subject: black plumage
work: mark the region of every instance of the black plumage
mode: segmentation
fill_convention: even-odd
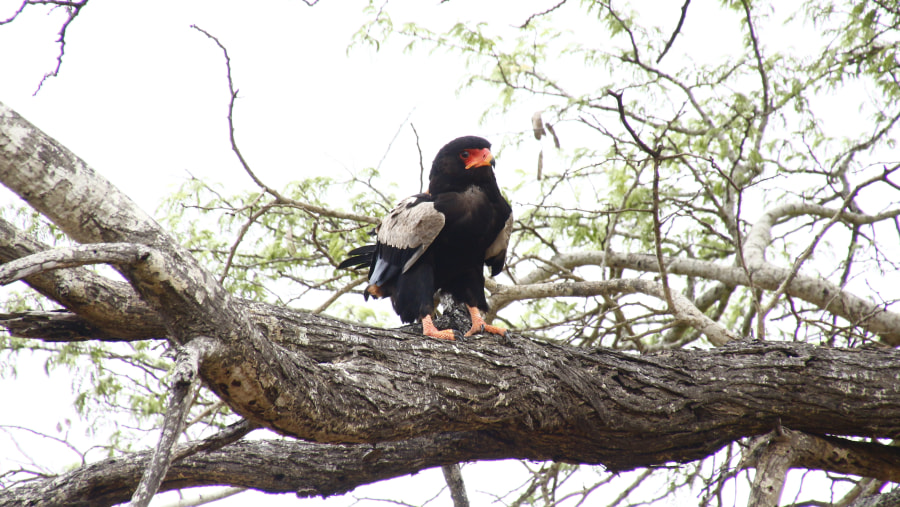
[[[404,322],[422,321],[424,334],[453,340],[453,332],[436,330],[432,321],[435,291],[449,293],[455,300],[466,304],[472,317],[473,324],[467,335],[482,331],[503,334],[504,329],[485,324],[480,313],[489,309],[484,292],[484,265],[490,268],[492,277],[499,274],[504,266],[512,219],[511,207],[501,194],[493,170],[495,164],[488,140],[479,137],[469,136],[453,140],[439,151],[432,164],[428,192],[404,199],[386,216],[377,228],[377,242],[351,250],[347,259],[340,264],[340,268],[369,266],[369,282],[365,296],[390,297],[395,310]]]

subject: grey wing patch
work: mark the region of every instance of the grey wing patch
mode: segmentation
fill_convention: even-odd
[[[490,259],[502,253],[507,249],[513,226],[513,216],[511,212],[503,228],[485,252],[485,259]]]
[[[445,221],[444,215],[435,209],[433,202],[426,201],[417,203],[418,197],[414,196],[401,201],[382,221],[377,232],[378,242],[399,249],[415,249],[413,255],[404,265],[402,269],[404,273],[421,257],[443,228]]]

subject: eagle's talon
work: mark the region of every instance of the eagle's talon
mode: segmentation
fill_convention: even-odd
[[[485,331],[485,324],[482,323],[480,326],[473,324],[473,325],[468,332],[463,336],[468,337],[469,337],[481,332]]]
[[[486,324],[477,307],[468,306],[468,308],[472,322],[472,326],[465,336],[471,336],[478,333],[484,332],[502,336],[506,334],[506,329],[488,324]]]
[[[455,341],[458,337],[461,338],[461,334],[457,331],[452,329],[438,330],[434,324],[431,315],[422,318],[423,334],[430,337]]]

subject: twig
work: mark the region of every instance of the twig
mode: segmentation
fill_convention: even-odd
[[[660,162],[658,157],[655,157],[653,161],[654,172],[653,179],[653,213],[655,248],[659,272],[665,296],[668,311],[672,312],[674,308],[671,291],[668,282],[667,270],[663,256],[662,249],[662,242],[661,223],[659,215],[659,168]]]
[[[257,177],[243,156],[236,142],[233,115],[234,106],[238,91],[234,87],[231,72],[230,58],[226,49],[216,37],[196,25],[190,26],[202,33],[215,42],[223,52],[226,64],[228,86],[230,95],[229,110],[227,117],[229,128],[229,136],[232,150],[236,155],[241,165],[257,186],[276,198],[275,204],[282,204],[298,208],[312,214],[373,224],[381,223],[378,218],[361,215],[329,209],[285,197],[275,189],[267,185]]]
[[[401,123],[395,133],[388,145],[384,153],[376,166],[376,172],[380,171],[381,166],[391,150],[394,143],[402,130],[403,126],[408,122],[410,117],[415,110],[414,106],[407,115],[405,119]]]
[[[654,150],[644,143],[630,125],[627,119],[623,102],[623,93],[617,93],[611,90],[607,90],[606,94],[615,98],[617,103],[617,108],[621,122],[642,151],[650,155],[652,158],[657,159],[661,156],[660,150]]]
[[[566,3],[567,0],[562,0],[557,4],[541,12],[535,13],[528,17],[525,22],[516,28],[523,29],[528,27],[528,26],[535,18],[544,16],[554,11],[559,8]]]
[[[681,15],[677,25],[670,38],[659,56],[656,61],[658,65],[660,62],[670,49],[674,43],[675,39],[680,32],[683,26],[686,16],[687,10],[689,6],[691,0],[685,0],[685,2],[681,8]]]
[[[416,146],[418,151],[419,159],[420,170],[419,181],[419,193],[423,192],[424,188],[424,174],[425,170],[423,156],[418,133],[414,126],[411,122],[410,125],[414,133],[416,140]]]
[[[236,238],[229,251],[225,264],[219,277],[218,284],[223,284],[231,267],[238,248],[251,225],[257,221],[260,217],[266,213],[273,207],[272,204],[268,204],[251,214],[250,216],[241,227]]]
[[[89,0],[84,0],[79,2],[60,0],[26,0],[11,17],[0,23],[1,24],[9,23],[18,17],[27,5],[51,5],[55,7],[63,7],[67,9],[68,13],[68,17],[61,27],[58,33],[59,52],[57,56],[57,64],[53,71],[46,73],[42,78],[33,94],[37,95],[48,78],[58,76],[59,72],[65,52],[65,36],[70,25],[79,14],[82,8],[87,5]]]
[[[334,293],[323,303],[318,307],[310,312],[314,314],[318,314],[324,311],[340,297],[350,291],[355,287],[368,280],[367,277],[358,277],[350,282]]]
[[[744,8],[750,37],[757,63],[757,67],[760,74],[763,98],[763,109],[762,114],[765,122],[765,117],[773,110],[769,102],[769,86],[767,74],[764,65],[761,54],[757,37],[754,28],[749,4],[748,0],[742,0],[742,4]]]
[[[255,429],[259,428],[259,426],[244,419],[227,427],[214,435],[202,440],[189,443],[178,447],[173,454],[172,462],[176,462],[189,456],[202,452],[214,451],[239,440]]]

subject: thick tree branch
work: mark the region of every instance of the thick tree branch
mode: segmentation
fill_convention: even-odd
[[[900,482],[900,454],[897,447],[810,434],[779,427],[771,432],[756,438],[747,450],[739,468],[756,468],[749,505],[762,506],[777,505],[780,497],[787,470],[795,468],[825,470],[837,473],[869,477],[883,481]]]
[[[747,507],[767,507],[779,505],[786,475],[791,466],[793,449],[791,439],[778,428],[771,433],[757,439],[748,451],[752,458],[756,472],[751,487],[751,492]]]
[[[614,469],[700,458],[735,439],[769,431],[780,419],[789,427],[808,432],[877,437],[891,436],[900,429],[900,386],[896,385],[899,352],[888,350],[851,350],[820,348],[803,344],[733,345],[710,351],[670,351],[660,355],[640,356],[605,350],[591,351],[536,342],[512,336],[454,343],[423,339],[415,334],[355,326],[324,317],[248,302],[243,309],[280,345],[269,361],[286,365],[279,370],[267,370],[272,388],[254,395],[255,410],[246,409],[244,384],[211,385],[229,404],[261,424],[298,437],[334,441],[384,442],[444,431],[500,430],[533,458],[605,464]],[[295,368],[287,365],[299,350],[322,368],[313,374],[327,381],[314,384],[318,401],[313,411],[284,403],[296,389]],[[247,360],[224,355],[212,368],[241,368]],[[254,381],[249,372],[243,382]]]
[[[161,491],[208,485],[227,485],[252,488],[272,493],[294,493],[301,497],[326,496],[345,493],[361,485],[463,460],[489,460],[510,457],[530,459],[529,451],[504,437],[503,431],[441,434],[404,441],[379,444],[350,444],[334,445],[286,440],[265,440],[243,441],[226,446],[208,446],[195,452],[187,452],[192,447],[204,447],[196,443],[177,446],[173,463],[161,487]],[[102,506],[127,501],[150,458],[150,452],[146,451],[92,463],[57,477],[28,482],[16,488],[0,490],[0,507],[37,505]],[[851,442],[827,437],[836,452],[826,455],[834,472],[856,474],[863,470],[879,479],[897,481],[900,474],[900,449],[873,443]],[[845,463],[861,464],[877,455],[874,467],[852,470]],[[819,448],[810,448],[797,456],[818,454]],[[246,433],[246,423],[240,423],[237,428]],[[791,466],[804,467],[803,461]]]
[[[797,274],[786,289],[786,294],[811,303],[873,333],[878,334],[887,344],[900,345],[900,314],[887,310],[875,303],[863,299],[825,280]],[[556,273],[554,265],[570,270],[580,266],[601,265],[619,269],[628,269],[640,272],[657,272],[658,261],[655,256],[644,254],[588,251],[583,252],[560,254],[553,257],[551,263],[542,265],[519,279],[519,284],[533,284],[547,279]],[[752,272],[753,287],[768,290],[776,290],[789,274],[789,270],[775,266],[765,261],[761,254],[769,240],[770,230],[776,216],[785,216],[778,212],[823,211],[829,208],[801,205],[786,205],[765,215],[748,234],[747,262]],[[729,286],[750,286],[746,271],[741,268],[692,259],[666,258],[666,264],[669,274],[700,277],[721,282]],[[501,308],[514,300],[501,294],[491,296],[490,303],[495,310]],[[847,217],[852,220],[869,221],[856,215]],[[764,221],[769,222],[769,228],[759,224]]]
[[[106,340],[130,340],[165,337],[167,333],[163,324],[156,313],[142,300],[129,284],[109,279],[83,268],[68,268],[70,269],[47,271],[26,277],[25,282],[38,292],[82,317],[78,323],[69,316],[61,316],[54,313],[29,316],[17,315],[11,329],[18,336],[58,339],[66,341],[95,338]],[[16,259],[50,250],[49,246],[35,240],[4,220],[0,219],[0,263],[7,263]],[[38,330],[45,321],[53,327],[48,333]]]
[[[293,493],[300,497],[328,496],[345,493],[361,485],[417,472],[424,469],[450,463],[465,456],[475,456],[481,459],[496,459],[509,451],[508,444],[487,434],[445,434],[416,440],[375,445],[366,444],[332,445],[286,440],[266,440],[244,441],[219,449],[204,451],[174,461],[159,491],[210,485],[228,485],[251,488],[272,493]],[[29,482],[17,488],[0,491],[0,507],[39,505],[64,505],[72,507],[92,507],[113,505],[127,500],[148,464],[150,451],[93,463],[55,478]],[[187,446],[177,447],[177,453]]]

